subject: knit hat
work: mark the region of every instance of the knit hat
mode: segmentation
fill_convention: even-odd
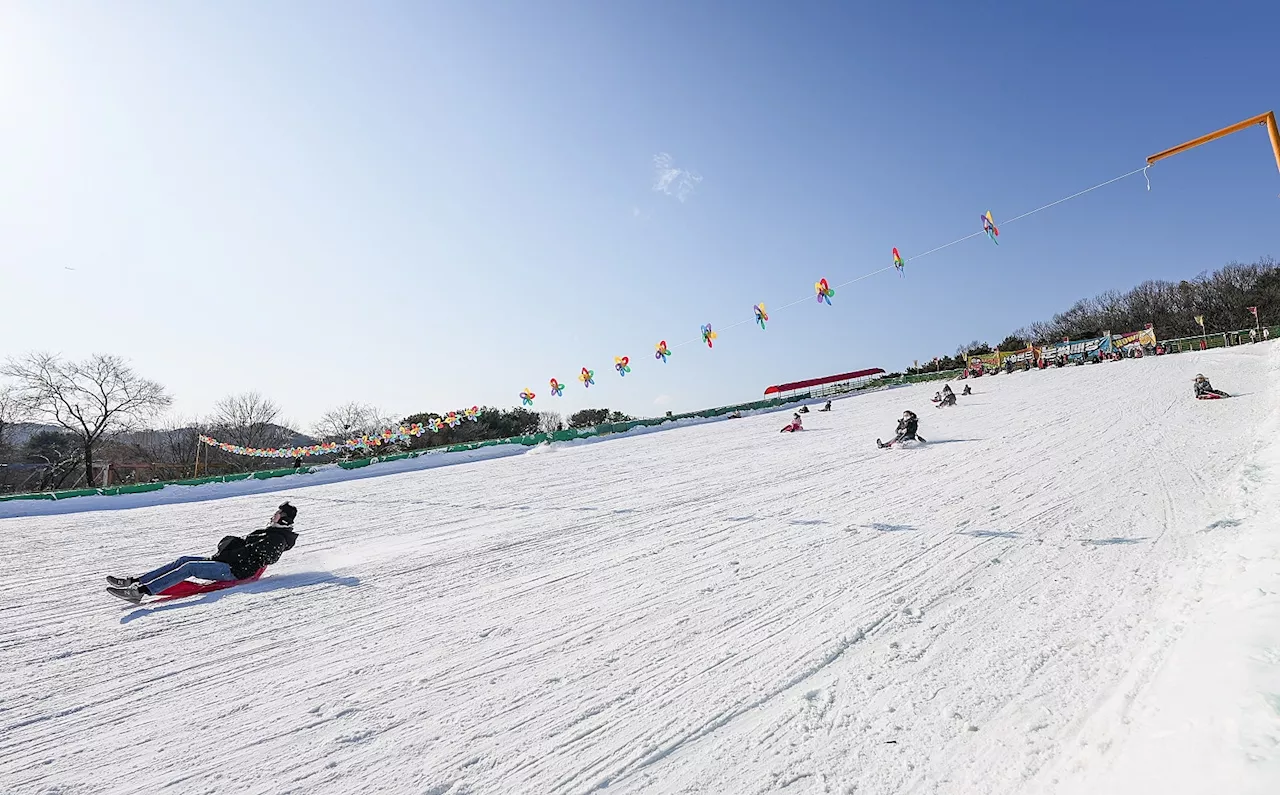
[[[280,524],[293,525],[297,513],[297,509],[286,501],[279,506],[279,511],[281,515],[280,520]]]

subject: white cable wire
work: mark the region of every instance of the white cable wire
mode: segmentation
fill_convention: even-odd
[[[1105,181],[1009,219],[1001,221],[1001,225],[1007,225],[1063,203],[1069,201],[1137,174],[1146,172],[1149,166],[1145,166]],[[903,263],[918,260],[984,234],[984,231],[977,231],[919,254],[903,259]],[[895,268],[897,266],[888,266],[878,270],[872,271],[837,285],[833,289],[839,289]],[[774,309],[775,314],[813,299],[813,295],[790,302]],[[699,337],[668,346],[671,350],[701,342],[703,338]],[[715,331],[729,330],[754,321],[754,318],[736,322]],[[1149,176],[1147,184],[1150,191]]]

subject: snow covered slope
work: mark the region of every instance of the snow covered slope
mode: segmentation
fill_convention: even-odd
[[[1172,781],[1159,792],[1280,792],[1280,641],[1276,628],[1280,574],[1268,549],[1280,500],[1280,449],[1268,447],[1277,427],[1280,346],[1274,345],[981,379],[955,409],[934,409],[928,384],[837,401],[832,414],[809,413],[803,434],[778,434],[786,415],[766,415],[436,469],[208,502],[0,520],[6,576],[0,586],[0,792],[74,794],[106,792],[389,793],[888,793],[1142,792],[1151,775]],[[253,586],[137,609],[103,593],[102,574],[135,572],[261,525],[284,496],[299,506],[300,545]],[[919,412],[926,447],[876,450],[905,407]],[[1191,377],[1200,370],[1238,399],[1193,401]]]

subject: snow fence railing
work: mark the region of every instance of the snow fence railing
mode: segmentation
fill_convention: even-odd
[[[624,433],[638,427],[651,427],[684,419],[720,417],[730,413],[773,408],[790,403],[811,399],[810,393],[806,392],[784,398],[774,398],[655,418],[600,424],[593,427],[463,443],[427,449],[354,460],[336,462],[336,466],[349,470],[362,468],[378,463],[411,459],[423,456],[467,451],[498,445],[513,445],[534,446],[549,442],[561,442],[606,435]],[[89,496],[114,496],[158,491],[168,486],[193,486],[241,481],[251,479],[263,480],[293,475],[308,475],[327,465],[296,468],[283,468],[136,484],[46,492],[0,495],[0,502],[28,500],[59,500]],[[941,372],[876,379],[849,390],[855,392],[954,377],[960,370],[950,370]]]
[[[1194,352],[1200,350],[1229,347],[1266,342],[1280,338],[1280,326],[1270,326],[1268,327],[1252,327],[1243,329],[1209,332],[1199,335],[1169,339],[1159,341],[1166,354],[1173,353]],[[1249,338],[1249,331],[1254,331],[1257,336],[1253,339]],[[1262,334],[1263,328],[1268,332],[1266,338]]]

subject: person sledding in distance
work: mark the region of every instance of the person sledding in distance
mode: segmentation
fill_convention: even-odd
[[[1194,380],[1195,395],[1197,399],[1217,399],[1231,397],[1227,393],[1214,389],[1206,377],[1202,374],[1197,374]]]
[[[962,392],[962,396],[968,396],[972,394],[971,385],[966,384]]]
[[[938,408],[945,406],[955,406],[957,399],[955,394],[951,389],[949,385],[944,385],[941,395],[941,399],[938,404]]]
[[[797,413],[803,414],[804,413],[809,413],[809,408],[806,406],[802,405],[799,409]]]
[[[171,563],[136,577],[107,577],[109,594],[137,604],[146,596],[163,596],[191,577],[213,582],[211,586],[184,591],[183,595],[228,587],[243,581],[256,580],[265,568],[276,563],[284,553],[293,547],[298,537],[292,528],[298,510],[286,501],[281,504],[266,528],[254,531],[245,537],[228,536],[219,541],[217,553],[210,557],[183,556]]]
[[[875,440],[878,447],[883,448],[890,447],[894,444],[906,441],[916,441],[924,443],[925,439],[918,435],[918,416],[910,410],[904,412],[903,416],[898,423],[895,438],[886,444],[879,439]]]
[[[793,417],[792,423],[782,428],[779,432],[794,432],[803,430],[800,413],[797,412]]]
[[[941,403],[943,399],[943,394],[940,392],[936,392],[931,401],[936,404]]]
[[[832,404],[830,400],[827,400],[823,408],[818,411],[823,412],[827,412],[831,411]]]

